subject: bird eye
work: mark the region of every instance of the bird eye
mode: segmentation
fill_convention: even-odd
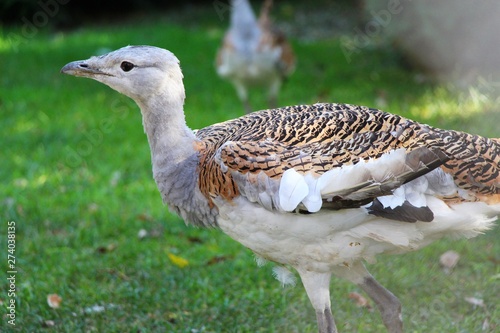
[[[134,68],[135,66],[135,65],[127,61],[123,61],[120,66],[120,67],[123,71],[128,72]]]

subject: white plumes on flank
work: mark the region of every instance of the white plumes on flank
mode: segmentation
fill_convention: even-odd
[[[295,276],[290,270],[283,266],[275,266],[273,269],[273,274],[274,278],[278,280],[282,285],[282,287],[284,287],[288,285],[292,286],[292,287],[296,285],[296,278]]]
[[[254,257],[257,265],[258,267],[262,267],[266,265],[268,261],[266,259],[259,255],[255,253],[254,252]]]
[[[320,190],[323,197],[331,197],[344,194],[346,190],[348,190],[364,182],[369,182],[371,186],[377,186],[383,183],[398,181],[394,178],[399,176],[405,168],[409,168],[405,165],[407,154],[404,149],[393,150],[377,159],[370,159],[366,161],[361,161],[353,165],[347,165],[327,172],[320,177]],[[356,191],[347,196],[347,198],[355,199]],[[335,181],[341,179],[343,181]],[[362,190],[366,191],[366,187]]]
[[[288,169],[283,175],[280,183],[279,192],[279,202],[283,211],[288,212],[294,211],[297,207],[300,202],[308,195],[309,191],[309,187],[303,176],[301,175],[293,169]]]
[[[317,176],[310,174],[302,175],[294,169],[289,169],[284,172],[280,182],[279,192],[273,194],[263,183],[262,188],[266,188],[269,196],[278,195],[273,202],[279,202],[278,208],[286,212],[293,212],[301,204],[311,213],[319,211],[322,207],[324,200],[328,201],[338,196],[354,200],[372,190],[377,190],[381,185],[396,184],[402,185],[387,195],[378,197],[383,206],[393,208],[400,206],[406,201],[416,207],[422,207],[426,205],[425,194],[432,194],[447,195],[458,190],[451,177],[446,177],[441,169],[436,169],[422,176],[403,185],[399,175],[412,171],[406,164],[408,155],[404,149],[396,149],[377,159],[371,159],[351,165],[347,165],[333,169]],[[442,188],[433,188],[428,184],[436,179],[440,180]],[[358,191],[352,191],[353,188],[361,186],[359,184],[366,184]],[[259,181],[268,181],[263,176]]]
[[[308,189],[307,193],[305,197],[302,201],[302,203],[308,211],[313,213],[318,212],[321,208],[323,203],[323,199],[321,189],[322,191],[322,185],[321,181],[328,172],[323,175],[319,177],[316,177],[310,174],[307,174],[303,177],[305,182],[307,185]]]

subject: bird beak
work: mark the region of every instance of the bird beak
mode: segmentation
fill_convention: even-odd
[[[106,75],[110,76],[110,74],[104,72],[98,69],[93,67],[87,60],[78,60],[80,61],[75,61],[67,64],[62,68],[60,72],[62,73],[79,77],[85,77],[94,78],[100,75]]]

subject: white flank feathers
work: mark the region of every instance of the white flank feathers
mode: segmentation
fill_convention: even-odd
[[[368,182],[367,186],[372,185],[378,186],[381,182],[387,182],[396,175],[401,173],[405,167],[406,153],[404,149],[398,149],[390,152],[375,160],[371,159],[367,161],[361,161],[354,165],[349,165],[329,171],[320,177],[324,185],[321,187],[321,193],[323,197],[332,197],[343,194],[343,192],[364,183]],[[354,193],[345,197],[345,198],[354,200],[359,199],[354,191]]]
[[[307,196],[309,192],[309,188],[307,183],[302,175],[301,175],[293,169],[289,169],[284,172],[280,183],[279,192],[279,201],[281,208],[285,211],[289,212],[295,210],[299,203]]]
[[[425,176],[417,178],[401,187],[404,188],[406,200],[411,204],[416,207],[423,207],[427,205],[427,201],[424,193],[426,193],[428,188],[428,182]]]
[[[255,253],[254,252],[255,257],[255,261],[256,261],[258,267],[261,267],[267,264],[267,260],[261,256]]]
[[[381,202],[384,207],[385,208],[389,207],[393,209],[403,204],[405,200],[405,191],[403,187],[400,187],[395,190],[394,190],[392,195],[382,196],[378,197],[377,199]]]
[[[305,206],[309,212],[317,212],[321,209],[322,205],[322,199],[318,180],[321,178],[316,178],[308,173],[304,178],[308,186],[309,190],[308,195],[301,201]]]
[[[348,165],[328,171],[318,177],[308,174],[303,176],[293,169],[285,171],[281,180],[279,190],[279,200],[281,208],[285,211],[294,211],[301,202],[309,212],[318,212],[321,208],[323,199],[327,199],[337,196],[343,196],[347,199],[357,200],[356,191],[349,193],[352,189],[364,184],[367,188],[378,185],[383,182],[390,182],[392,178],[396,183],[395,175],[400,174],[406,167],[406,153],[404,149],[397,149],[375,160],[361,161],[354,165]],[[385,207],[389,206],[393,208],[402,204],[407,199],[416,207],[421,207],[425,205],[425,200],[422,189],[428,187],[425,179],[414,184],[406,189],[400,189],[400,194],[395,191],[394,196],[383,197],[382,202]]]
[[[296,278],[290,270],[283,266],[275,266],[273,269],[273,274],[274,278],[281,282],[283,288],[284,287],[288,285],[295,286],[296,284]]]

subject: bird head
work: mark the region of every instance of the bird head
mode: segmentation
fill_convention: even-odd
[[[171,100],[183,103],[185,95],[182,81],[183,77],[178,60],[173,53],[161,48],[150,46],[128,46],[100,56],[94,56],[86,60],[80,60],[69,63],[62,68],[61,72],[70,75],[94,79],[133,99],[140,104],[150,100],[152,96],[161,96]]]

